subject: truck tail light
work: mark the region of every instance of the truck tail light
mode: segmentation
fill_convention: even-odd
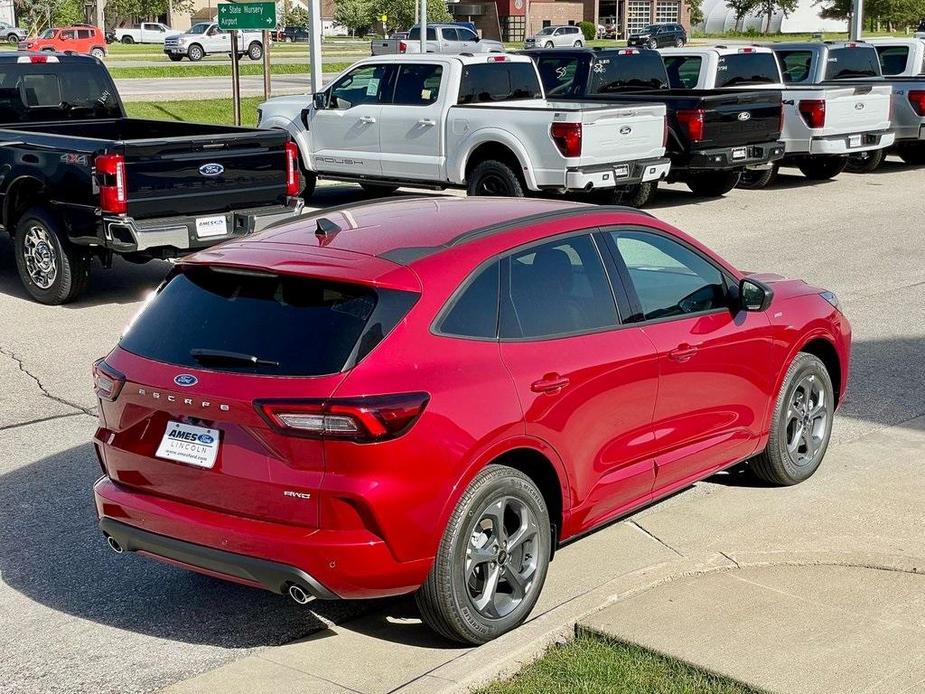
[[[748,54],[756,52],[754,47],[745,47],[744,48],[740,48],[737,52],[741,54]]]
[[[286,143],[285,149],[286,155],[286,192],[288,196],[296,196],[301,192],[300,187],[300,180],[298,163],[299,153],[297,145],[291,141]]]
[[[677,117],[680,123],[687,131],[688,137],[691,142],[701,142],[704,138],[705,113],[703,109],[688,109],[677,111]]]
[[[98,155],[95,160],[96,171],[99,181],[100,206],[103,212],[115,214],[124,214],[127,210],[126,182],[125,163],[124,156],[120,154]]]
[[[101,399],[109,401],[113,401],[117,399],[125,382],[125,377],[106,364],[103,358],[99,358],[93,365],[92,369],[94,389],[97,396]]]
[[[257,411],[271,427],[282,434],[306,438],[337,439],[366,443],[394,439],[408,431],[421,415],[429,400],[428,393],[411,393],[350,399],[312,400],[264,400],[255,402]]]
[[[908,98],[913,108],[919,116],[925,116],[925,91],[921,90],[913,90],[908,93]]]
[[[552,138],[562,155],[566,157],[577,157],[581,155],[582,145],[582,127],[581,123],[556,122],[551,125],[550,132]]]
[[[399,41],[398,47],[398,51],[401,55],[402,54],[406,53],[408,46],[406,42],[404,41]]]
[[[823,128],[825,125],[826,113],[825,100],[804,100],[799,102],[798,107],[801,115],[808,126],[813,129]]]
[[[487,62],[508,62],[508,57],[504,55],[492,55],[488,57]]]

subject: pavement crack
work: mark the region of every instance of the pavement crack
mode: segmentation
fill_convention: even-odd
[[[42,395],[54,401],[77,410],[89,416],[94,417],[96,416],[92,409],[69,401],[63,398],[57,396],[48,391],[39,378],[28,370],[25,365],[23,359],[10,350],[0,346],[0,353],[6,356],[12,360],[17,364],[20,371],[28,377],[35,383]]]
[[[728,554],[724,552],[720,551],[719,554],[734,564],[736,568],[742,568],[738,561],[736,560]]]
[[[670,545],[668,544],[633,520],[630,520],[626,523],[634,527],[666,548],[675,554],[680,557],[686,556]]]

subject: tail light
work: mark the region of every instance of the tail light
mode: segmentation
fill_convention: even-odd
[[[913,108],[919,116],[925,116],[925,91],[919,90],[911,90],[908,95],[908,98]]]
[[[740,48],[737,52],[741,54],[748,54],[756,52],[754,47],[745,47],[744,48]]]
[[[286,155],[286,192],[288,196],[297,196],[301,191],[298,162],[299,152],[297,145],[291,141],[286,143],[285,149]]]
[[[556,122],[551,125],[550,132],[552,138],[562,155],[566,157],[577,157],[581,155],[582,145],[582,127],[581,123]]]
[[[254,402],[258,412],[274,429],[283,434],[307,438],[347,440],[357,442],[377,442],[396,438],[407,432],[420,416],[429,400],[429,395],[425,393],[408,393],[399,395],[374,396],[354,399],[308,400],[266,400]]]
[[[98,155],[95,160],[96,171],[99,178],[99,186],[100,206],[103,212],[115,214],[124,214],[127,210],[125,162],[123,155],[117,154]]]
[[[401,55],[402,54],[406,53],[408,46],[406,42],[404,41],[399,41],[398,47],[398,51]]]
[[[825,125],[826,113],[825,100],[805,100],[799,102],[799,110],[804,120],[809,127],[813,129],[823,128]]]
[[[103,358],[99,358],[94,364],[92,369],[94,388],[96,395],[101,399],[109,401],[113,401],[117,399],[125,382],[125,376],[106,364]]]
[[[487,62],[508,62],[508,57],[504,55],[493,55],[488,57]]]
[[[703,109],[687,109],[677,111],[677,117],[680,123],[687,131],[688,137],[691,142],[699,142],[704,140],[704,136],[705,114]]]

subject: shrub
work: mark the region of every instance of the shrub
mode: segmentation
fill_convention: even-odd
[[[590,41],[595,39],[597,34],[597,29],[593,22],[583,21],[578,25],[582,32],[584,36],[585,41]]]

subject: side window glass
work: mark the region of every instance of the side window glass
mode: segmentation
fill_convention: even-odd
[[[462,28],[458,28],[457,31],[460,41],[478,41],[478,36],[469,29]]]
[[[812,59],[812,54],[808,51],[791,51],[785,52],[781,51],[776,53],[781,70],[784,83],[800,83],[805,81],[809,78]]]
[[[585,235],[548,243],[510,255],[507,285],[502,291],[501,336],[507,338],[534,338],[575,333],[616,326],[618,321],[613,295],[599,255],[590,236]]]
[[[439,97],[442,75],[442,66],[436,65],[413,64],[400,66],[394,96],[392,103],[398,105],[429,105],[435,103]]]
[[[329,108],[343,110],[362,104],[373,104],[380,103],[383,86],[382,82],[388,66],[382,65],[368,65],[353,70],[340,79],[332,88]]]
[[[455,300],[452,307],[440,324],[439,331],[445,334],[467,337],[482,338],[493,338],[497,337],[499,273],[500,263],[496,261],[479,273]]]
[[[619,253],[627,268],[631,281],[642,306],[644,320],[649,320],[695,313],[726,307],[728,305],[724,278],[720,270],[711,263],[681,244],[656,234],[644,232],[611,232]]]
[[[448,41],[458,41],[459,37],[456,29],[452,28],[441,28],[443,40]]]
[[[883,75],[898,75],[904,71],[907,63],[909,49],[904,46],[878,46],[877,48],[882,69]]]
[[[665,56],[664,60],[669,79],[669,83],[672,88],[680,88],[695,89],[698,82],[702,64],[702,58],[698,56]]]

